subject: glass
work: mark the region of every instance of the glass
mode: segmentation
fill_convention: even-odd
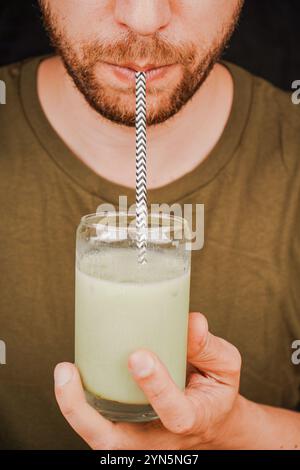
[[[77,230],[76,247],[75,331],[75,362],[80,372],[88,402],[104,416],[113,421],[128,421],[137,422],[148,421],[158,418],[146,397],[134,380],[128,368],[128,356],[139,348],[148,349],[155,353],[165,365],[174,381],[180,389],[184,390],[186,381],[187,339],[189,304],[191,252],[185,247],[189,228],[185,219],[162,213],[148,214],[146,264],[138,264],[136,240],[135,214],[123,212],[104,212],[84,216]]]

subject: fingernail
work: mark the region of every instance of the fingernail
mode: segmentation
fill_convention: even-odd
[[[129,366],[131,371],[135,375],[140,378],[144,378],[148,376],[153,372],[154,368],[154,361],[150,354],[148,354],[144,352],[134,352],[130,357],[130,362]]]
[[[73,367],[70,365],[63,363],[56,365],[54,373],[55,385],[59,386],[63,386],[68,383],[71,379],[73,375]]]

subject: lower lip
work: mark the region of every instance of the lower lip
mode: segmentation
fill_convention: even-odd
[[[135,81],[135,71],[131,69],[111,64],[106,64],[111,68],[115,75],[121,80],[126,82],[130,82]],[[147,83],[164,78],[167,73],[174,66],[169,65],[165,66],[146,71],[146,79]]]

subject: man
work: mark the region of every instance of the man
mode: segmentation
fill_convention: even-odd
[[[217,62],[237,22],[242,5],[241,0],[90,0],[82,2],[71,0],[41,0],[42,15],[58,55],[28,60],[2,69],[0,77],[7,84],[7,105],[1,107],[0,193],[1,197],[1,263],[0,332],[7,349],[7,364],[1,367],[1,448],[62,449],[235,449],[246,448],[293,449],[300,447],[300,366],[292,362],[292,343],[300,337],[300,297],[298,287],[300,268],[299,205],[300,175],[299,110],[286,94],[235,66]],[[205,244],[203,250],[193,251],[188,348],[189,372],[185,394],[178,390],[160,361],[151,351],[139,350],[127,359],[134,379],[148,397],[160,419],[147,423],[110,423],[85,402],[78,372],[73,364],[73,343],[74,291],[73,282],[75,230],[81,216],[95,211],[102,202],[117,204],[119,195],[127,195],[129,204],[134,203],[134,111],[134,74],[137,69],[147,71],[148,169],[149,203],[205,204]],[[60,408],[67,421],[59,414],[52,387],[52,373],[55,367],[55,393]]]

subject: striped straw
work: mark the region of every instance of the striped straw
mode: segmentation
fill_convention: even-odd
[[[136,77],[136,229],[137,237],[138,259],[138,263],[143,264],[147,262],[146,258],[147,238],[146,230],[148,225],[147,194],[147,170],[146,147],[147,143],[146,136],[146,76],[145,72],[136,72],[135,79]]]

